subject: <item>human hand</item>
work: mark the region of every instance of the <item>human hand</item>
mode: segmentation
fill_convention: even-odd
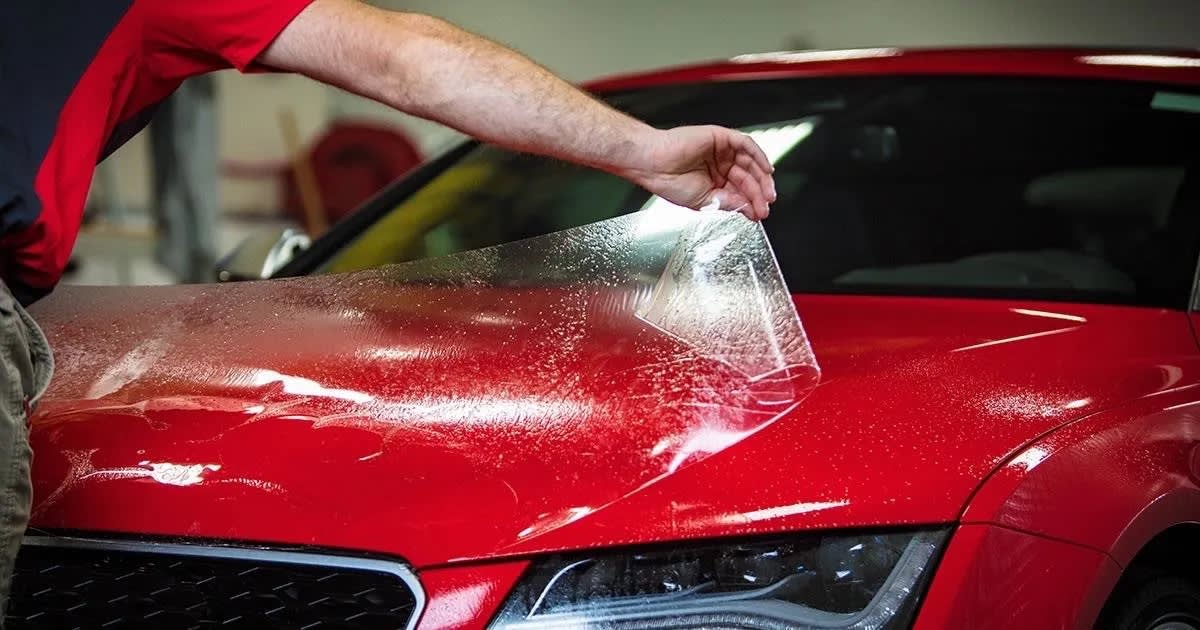
[[[696,209],[707,206],[717,199],[721,208],[731,210],[738,209],[750,219],[761,220],[769,214],[769,204],[776,200],[776,191],[772,174],[774,169],[766,155],[753,139],[741,132],[717,126],[688,126],[665,130],[654,130],[647,142],[643,167],[631,169],[629,177],[650,191],[675,204]]]

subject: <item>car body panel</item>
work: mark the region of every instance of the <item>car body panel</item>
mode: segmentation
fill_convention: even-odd
[[[932,49],[869,48],[848,50],[787,52],[744,55],[728,60],[604,78],[585,85],[597,93],[680,83],[831,76],[904,75],[984,75],[1144,81],[1186,85],[1200,84],[1200,51],[1142,51],[1123,49],[1028,48]]]
[[[484,630],[529,564],[525,561],[516,561],[429,569],[421,572],[419,577],[426,592],[427,604],[417,628],[421,630]]]
[[[971,628],[975,630],[999,630],[1013,628],[1091,628],[1108,594],[1120,575],[1120,567],[1105,554],[1085,547],[996,526],[971,524],[956,529],[940,562],[913,629]]]
[[[1109,554],[1124,567],[1153,536],[1175,524],[1200,521],[1200,401],[1196,400],[1195,383],[1170,387],[1156,395],[1080,420],[1039,441],[1002,466],[976,494],[962,517],[962,522],[992,523],[1090,547]]]
[[[593,374],[557,400],[522,403],[542,386],[512,379],[498,365],[470,363],[497,335],[496,327],[460,325],[451,341],[438,320],[414,320],[405,300],[345,293],[350,276],[327,276],[284,283],[133,289],[119,298],[104,290],[65,289],[36,308],[63,368],[34,422],[32,440],[37,451],[34,526],[311,544],[400,554],[419,567],[572,548],[803,529],[954,521],[983,478],[1032,440],[1072,419],[1131,400],[1200,382],[1200,365],[1185,314],[1167,310],[980,300],[814,296],[795,298],[825,372],[823,381],[801,406],[729,447],[670,474],[646,477],[646,461],[629,451],[671,426],[665,401],[605,404],[611,398],[634,401],[660,389],[640,391],[638,378],[608,379],[665,351],[652,345],[625,348],[604,337],[579,346],[578,357],[609,355],[607,361],[578,371]],[[444,405],[444,417],[416,423],[380,422],[345,398],[412,400],[434,378],[437,390],[485,400],[498,415],[490,429]],[[442,334],[443,344],[371,359],[365,348],[404,348]],[[462,303],[447,316],[467,318],[487,311],[480,303]],[[537,345],[527,354],[491,359],[538,363]],[[556,429],[570,410],[573,430]],[[286,312],[287,327],[276,326],[277,312]]]
[[[546,543],[551,548],[591,541],[601,544],[628,544],[645,540],[890,524],[953,522],[979,481],[991,472],[984,461],[1022,439],[1032,440],[1073,417],[1081,417],[1129,398],[1150,396],[1183,383],[1196,383],[1200,369],[1181,313],[1111,307],[893,298],[852,298],[804,296],[796,299],[823,370],[823,382],[795,413],[740,444],[608,508],[603,518],[585,519]],[[1162,320],[1147,326],[1123,318],[1135,314]],[[1127,330],[1164,334],[1162,345]],[[1084,323],[1058,317],[1087,319]]]

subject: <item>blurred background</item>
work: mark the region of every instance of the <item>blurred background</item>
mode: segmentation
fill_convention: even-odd
[[[283,227],[319,233],[391,180],[459,141],[456,133],[301,77],[285,75],[243,75],[229,71],[189,82],[158,114],[150,127],[103,163],[97,174],[72,269],[65,282],[79,284],[156,284],[213,280],[216,260],[250,235]],[[608,74],[755,52],[890,46],[1083,45],[1177,48],[1200,48],[1200,3],[1195,0],[993,0],[967,3],[960,0],[740,0],[585,0],[374,0],[383,7],[433,14],[516,48],[570,80],[581,81]]]

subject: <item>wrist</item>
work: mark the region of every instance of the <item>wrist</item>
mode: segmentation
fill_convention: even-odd
[[[663,131],[639,122],[631,129],[626,138],[621,144],[621,149],[610,171],[644,188],[656,179],[658,159]]]

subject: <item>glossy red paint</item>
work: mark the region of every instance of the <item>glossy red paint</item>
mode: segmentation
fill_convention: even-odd
[[[1120,576],[1120,567],[1104,554],[1091,549],[996,526],[964,525],[955,532],[942,559],[913,630],[936,630],[958,628],[977,630],[1007,630],[1012,628],[1069,629],[1091,628],[1111,588]],[[1105,589],[1095,589],[1092,585],[1106,585]]]
[[[827,76],[903,75],[995,75],[1143,81],[1187,85],[1200,84],[1200,53],[1193,51],[1135,51],[1119,49],[928,49],[875,48],[838,51],[822,51],[745,55],[732,59],[601,79],[585,85],[591,91],[604,92],[682,83]]]
[[[596,540],[601,544],[810,528],[953,521],[978,482],[1001,460],[992,459],[1013,445],[1032,439],[1070,419],[1184,383],[1196,383],[1200,370],[1182,314],[1121,308],[881,298],[801,297],[796,300],[823,368],[823,382],[796,412],[700,465],[678,473],[543,541],[552,548]],[[1126,333],[1131,330],[1145,331],[1159,340]]]
[[[38,456],[36,526],[126,532],[135,519],[142,533],[274,541],[383,551],[404,556],[419,567],[509,552],[608,503],[755,430],[790,405],[779,389],[793,380],[750,380],[731,366],[705,358],[644,322],[611,315],[626,310],[605,292],[580,296],[552,290],[425,288],[395,285],[383,271],[280,282],[116,291],[67,289],[37,310],[60,360],[55,385],[40,406],[32,437]]]
[[[1200,407],[1195,384],[1182,384],[1128,405],[1105,411],[1071,424],[1024,450],[989,478],[965,511],[961,521],[994,523],[1057,539],[1070,541],[1111,555],[1119,563],[1126,566],[1148,541],[1167,527],[1179,523],[1200,522],[1200,492],[1193,469],[1200,438]]]
[[[428,603],[420,619],[418,630],[483,630],[497,611],[528,565],[526,561],[516,561],[424,570],[418,576],[425,590]]]
[[[667,476],[648,475],[641,445],[669,432],[674,419],[638,404],[605,405],[606,398],[633,399],[649,391],[630,368],[655,363],[662,347],[613,347],[610,339],[598,339],[610,360],[590,368],[566,407],[525,403],[536,385],[506,381],[501,399],[495,387],[498,366],[473,363],[471,348],[494,342],[494,328],[459,327],[456,340],[435,348],[414,347],[402,299],[343,303],[337,309],[313,295],[340,292],[326,276],[268,295],[253,283],[216,288],[184,306],[169,297],[179,289],[140,289],[139,303],[159,305],[130,317],[125,299],[107,301],[66,290],[39,311],[62,363],[91,361],[78,379],[60,378],[35,421],[33,439],[37,452],[35,526],[297,543],[371,550],[401,555],[419,567],[564,549],[800,529],[955,521],[981,480],[1032,441],[1069,421],[1133,400],[1200,383],[1200,363],[1185,315],[1173,311],[1097,306],[935,299],[811,296],[796,298],[824,371],[823,382],[800,407],[729,448]],[[339,395],[383,399],[429,388],[433,377],[444,381],[435,391],[469,392],[511,419],[489,427],[456,424],[452,406],[441,408],[447,417],[419,423],[387,422],[346,413]],[[142,341],[173,312],[220,313],[223,306],[249,297],[256,294],[256,304],[218,317],[184,317],[188,335],[167,348],[145,348]],[[97,375],[119,375],[141,352],[159,352],[157,363],[172,368],[148,373],[96,401]],[[111,338],[111,351],[100,357],[71,357],[68,350],[113,325],[126,331],[144,324],[144,333]],[[226,357],[226,365],[191,370],[179,363],[198,356]],[[268,313],[288,309],[287,344],[280,343]],[[364,359],[363,348],[410,348],[374,362]],[[155,473],[155,464],[167,471],[199,470],[189,484]],[[487,313],[484,304],[464,304],[454,317]],[[232,343],[220,337],[227,330],[252,330]],[[534,345],[513,362],[538,363]],[[236,364],[269,376],[261,385]],[[560,430],[564,413],[571,413],[570,430]],[[87,319],[68,314],[86,304]],[[314,384],[289,391],[286,383]]]

